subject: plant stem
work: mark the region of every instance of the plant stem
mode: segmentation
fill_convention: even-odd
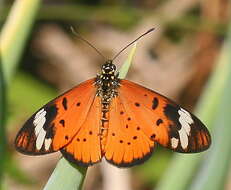
[[[4,76],[3,77],[2,62],[1,62],[0,63],[0,190],[2,187],[2,180],[4,171],[6,152],[6,136],[5,127],[5,123],[6,117],[5,119],[6,113],[6,96],[5,92],[6,92]],[[0,61],[1,61],[1,53],[0,51]]]

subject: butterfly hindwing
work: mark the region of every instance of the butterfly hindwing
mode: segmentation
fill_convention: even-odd
[[[150,157],[155,144],[156,143],[148,138],[139,125],[134,117],[130,115],[130,114],[125,107],[119,96],[112,100],[109,113],[109,125],[106,143],[105,150],[105,157],[107,161],[118,167],[129,167],[133,165],[141,163]]]
[[[79,131],[68,145],[61,149],[61,151],[64,157],[71,162],[86,166],[91,165],[100,161],[102,156],[101,152],[99,131],[101,123],[100,117],[101,119],[101,111],[100,98],[96,96],[92,105],[88,113],[87,117],[81,126]]]
[[[210,135],[207,129],[201,121],[193,115],[170,100],[163,96],[151,90],[129,81],[125,80],[121,80],[121,85],[118,91],[123,103],[130,113],[137,121],[139,125],[147,136],[154,141],[165,147],[169,148],[177,152],[189,153],[200,152],[207,149],[210,145],[211,141]]]
[[[85,120],[87,116],[94,99],[96,91],[96,87],[94,85],[95,79],[91,79],[85,82],[84,82],[77,86],[60,96],[50,102],[40,109],[27,121],[19,132],[15,140],[15,145],[17,150],[21,152],[26,154],[37,155],[44,154],[56,151],[60,149],[71,141],[75,134],[79,131],[80,127]]]

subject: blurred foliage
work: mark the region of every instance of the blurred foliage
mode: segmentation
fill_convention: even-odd
[[[63,4],[65,5],[53,4],[46,4],[41,7],[40,12],[38,15],[38,19],[41,21],[52,21],[56,20],[58,22],[62,23],[66,22],[79,23],[87,22],[89,23],[94,22],[103,23],[107,23],[123,28],[129,28],[138,22],[146,13],[147,11],[129,7],[117,6],[96,6],[80,5],[72,4],[74,5]],[[3,17],[0,19],[4,19],[8,12],[10,7],[5,6],[3,10]]]
[[[2,88],[0,92],[1,100],[1,117],[1,122],[0,131],[0,148],[1,152],[0,161],[1,165],[0,174],[0,178],[6,173],[10,174],[13,179],[17,175],[16,171],[19,171],[18,166],[11,164],[11,167],[9,166],[11,158],[10,157],[9,150],[7,149],[7,145],[5,129],[5,122],[3,122],[9,118],[4,118],[8,110],[6,101],[5,96],[8,96],[6,89],[8,86],[12,78],[18,63],[19,63],[20,57],[23,51],[26,39],[28,37],[28,33],[31,27],[31,25],[34,20],[35,13],[37,9],[39,4],[38,0],[32,1],[15,1],[10,13],[10,15],[7,20],[4,24],[4,26],[1,30],[0,39],[0,56],[1,54],[0,61],[1,59],[0,68],[0,83],[1,83],[0,87]],[[0,184],[3,184],[5,182],[0,181]],[[15,172],[11,172],[13,167]],[[20,175],[22,180],[24,175]]]
[[[39,12],[37,19],[41,21],[55,21],[61,23],[77,24],[88,23],[101,23],[110,24],[116,27],[124,29],[129,29],[140,21],[146,17],[154,14],[162,18],[161,13],[155,12],[151,9],[146,9],[134,6],[125,6],[120,4],[110,5],[101,5],[95,6],[83,4],[68,4],[64,3],[62,4],[53,3],[49,4],[43,4]],[[190,33],[193,31],[208,31],[216,33],[224,36],[226,29],[226,25],[217,22],[212,20],[207,20],[199,15],[201,10],[197,6],[188,12],[184,16],[170,22],[168,27],[166,30],[166,34],[174,39],[174,35],[178,39],[186,33]],[[10,8],[9,6],[4,6],[3,11],[3,15],[0,20],[4,20]],[[162,17],[163,21],[166,18]]]
[[[9,93],[9,106],[8,104],[9,110],[9,118],[8,116],[9,122],[9,126],[13,126],[15,125],[23,118],[30,115],[34,112],[40,107],[54,98],[57,94],[56,90],[55,90],[47,85],[46,86],[43,82],[39,81],[32,76],[27,73],[23,72],[17,72],[14,77],[9,88],[8,95]]]
[[[12,40],[9,44],[12,48],[5,48],[6,63],[4,63],[8,70],[6,74],[10,76],[11,80],[8,91],[5,91],[3,72],[0,72],[0,155],[5,152],[6,146],[4,123],[3,115],[7,113],[7,126],[11,126],[10,130],[14,130],[22,120],[50,100],[56,95],[56,91],[52,88],[38,80],[33,76],[24,71],[15,72],[16,64],[20,62],[20,57],[24,49],[25,40],[29,37],[29,31],[31,27],[31,23],[35,21],[35,13],[39,12],[37,19],[41,22],[56,22],[62,25],[64,24],[68,26],[74,24],[78,25],[85,24],[108,24],[125,29],[129,29],[146,17],[155,14],[155,7],[164,4],[168,0],[152,1],[150,7],[148,1],[142,1],[122,0],[118,1],[112,0],[108,1],[102,0],[68,0],[58,1],[46,1],[49,3],[44,3],[38,12],[39,1],[34,1],[34,6],[26,6],[23,10],[26,14],[17,17],[16,22],[12,28],[16,28],[13,33],[9,32],[6,33],[8,39]],[[174,155],[170,152],[165,150],[157,150],[150,159],[149,161],[134,169],[136,175],[144,186],[148,184],[149,187],[153,186],[161,179],[159,189],[185,189],[186,185],[192,182],[192,176],[195,178],[193,182],[192,189],[221,189],[225,182],[228,166],[230,163],[230,143],[224,135],[230,134],[228,127],[230,120],[228,115],[230,112],[229,106],[230,88],[231,80],[228,79],[224,87],[222,83],[216,82],[212,83],[207,89],[206,95],[201,100],[200,105],[206,111],[197,111],[197,115],[210,126],[218,127],[212,131],[216,137],[213,142],[216,143],[210,152],[182,159],[180,155]],[[194,7],[182,17],[167,23],[165,30],[164,36],[174,42],[178,42],[186,36],[191,35],[199,31],[210,31],[224,38],[227,29],[227,25],[203,18],[199,6]],[[6,170],[7,174],[17,181],[24,184],[34,184],[35,182],[22,172],[15,161],[10,154],[6,154],[8,160]],[[3,23],[12,8],[10,5],[4,7],[0,10],[3,15],[0,19],[0,23]],[[228,70],[223,64],[223,69],[216,78],[221,80],[224,79],[224,72]],[[6,100],[5,92],[8,92],[8,110],[5,109]],[[198,166],[201,158],[205,158],[209,161],[204,162]],[[206,100],[210,100],[209,95],[214,95],[210,103]],[[191,168],[185,173],[185,166]],[[0,175],[4,171],[0,166]],[[174,166],[169,166],[171,159]],[[207,121],[207,117],[211,117],[211,121]],[[49,180],[48,185],[54,185]],[[220,100],[224,101],[220,105]],[[1,162],[4,157],[0,157]],[[225,64],[229,64],[230,60]],[[217,104],[215,109],[214,104]],[[229,48],[227,52],[231,51]],[[171,185],[175,183],[176,186]],[[167,171],[166,175],[163,174]]]
[[[5,162],[5,175],[6,175],[10,177],[16,182],[20,183],[21,184],[27,185],[31,185],[31,186],[36,184],[36,182],[35,180],[31,178],[30,174],[26,174],[20,167],[19,168],[18,161],[14,160],[12,155],[8,153],[6,156],[7,162]],[[6,189],[8,189],[7,187]]]
[[[212,123],[210,128],[214,127],[213,132],[213,144],[209,152],[206,160],[200,170],[198,175],[194,178],[193,183],[190,189],[205,190],[210,190],[225,189],[226,182],[229,175],[229,171],[231,163],[231,140],[230,136],[231,132],[231,128],[229,127],[231,120],[230,114],[231,106],[230,96],[231,94],[231,53],[231,21],[230,23],[228,33],[228,35],[223,45],[223,47],[218,60],[218,64],[214,73],[214,75],[216,74],[218,75],[213,77],[210,83],[210,88],[214,88],[215,85],[217,90],[220,88],[220,96],[213,95],[217,100],[218,104],[214,109],[215,116],[211,116]],[[219,88],[216,84],[216,77],[220,83]],[[216,172],[216,175],[213,173]]]
[[[199,115],[201,119],[207,126],[209,128],[212,135],[212,145],[208,151],[203,153],[191,155],[182,155],[178,154],[174,156],[166,173],[159,183],[157,190],[164,190],[168,189],[179,190],[189,189],[193,178],[198,180],[193,182],[194,183],[191,189],[198,189],[211,190],[224,189],[224,180],[227,176],[231,158],[230,149],[231,151],[231,143],[229,139],[225,134],[231,134],[229,123],[230,117],[228,116],[230,112],[230,108],[227,97],[230,97],[231,91],[230,92],[231,76],[231,63],[230,65],[231,57],[231,24],[230,26],[230,31],[224,45],[219,57],[217,66],[212,76],[207,85],[196,110],[196,115]],[[181,183],[175,183],[180,179],[181,179]],[[212,174],[216,171],[216,175]]]
[[[157,150],[154,151],[153,156],[152,155],[148,161],[146,161],[143,165],[134,168],[135,176],[140,179],[142,185],[148,184],[148,186],[153,187],[163,175],[166,170],[168,166],[168,164],[172,158],[173,153],[171,151],[161,148],[158,147]]]

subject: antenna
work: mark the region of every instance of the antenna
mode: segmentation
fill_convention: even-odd
[[[75,35],[87,44],[91,47],[102,57],[103,57],[104,60],[107,60],[107,58],[95,47],[88,41],[81,36],[72,26],[70,28],[73,34]]]
[[[127,45],[116,54],[112,59],[113,62],[125,49],[126,49],[131,45],[147,34],[155,30],[155,28],[152,28],[150,29],[146,32],[141,35],[133,41]]]

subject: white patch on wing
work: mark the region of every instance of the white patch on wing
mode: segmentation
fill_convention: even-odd
[[[171,144],[172,148],[177,148],[179,141],[180,140],[174,137],[172,137],[171,140]]]
[[[35,127],[35,133],[36,137],[39,133],[39,132],[42,128],[45,123],[46,119],[45,117],[46,113],[47,112],[43,109],[41,109],[35,116],[33,123]]]
[[[33,123],[35,127],[35,134],[37,138],[36,141],[36,146],[37,150],[40,150],[41,149],[44,142],[45,137],[46,133],[46,132],[43,128],[44,125],[46,121],[46,117],[45,117],[47,112],[46,112],[43,107],[43,109],[42,109],[35,115]]]
[[[39,133],[36,140],[36,146],[37,150],[40,150],[41,149],[44,142],[45,137],[46,133],[46,131],[42,128]]]
[[[180,138],[181,146],[183,149],[186,149],[188,145],[188,137],[184,129],[182,127],[181,130],[178,131],[179,133]]]
[[[190,133],[191,127],[190,125],[194,122],[189,112],[188,112],[182,108],[178,110],[178,113],[180,117],[179,116],[179,121],[181,125],[181,129],[178,131],[179,133],[180,138],[181,146],[183,149],[186,149],[188,145],[188,137]]]
[[[50,138],[46,139],[48,138],[45,138],[45,150],[49,150],[50,146],[52,142],[52,139]]]

